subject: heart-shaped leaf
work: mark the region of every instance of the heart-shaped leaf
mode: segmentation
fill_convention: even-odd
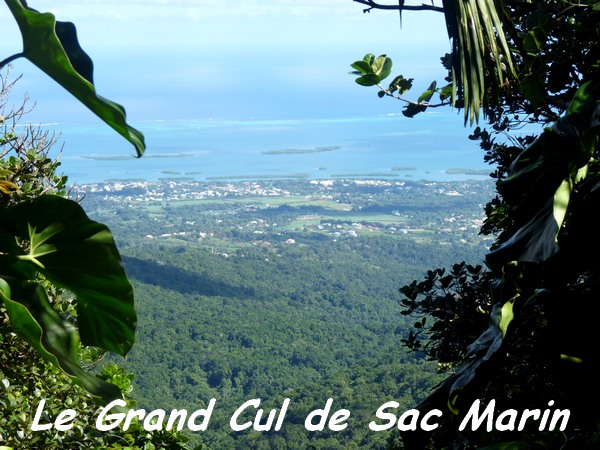
[[[136,318],[133,302],[133,291],[121,263],[121,259],[109,229],[104,225],[89,219],[83,210],[76,202],[56,196],[47,195],[0,211],[0,221],[9,234],[28,240],[30,244],[29,253],[12,256],[21,263],[32,266],[54,283],[74,293],[77,297],[78,323],[81,340],[86,345],[95,346],[123,355],[127,353],[133,344]],[[1,249],[5,254],[12,249]]]

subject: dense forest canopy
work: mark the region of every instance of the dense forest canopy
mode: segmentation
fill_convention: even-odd
[[[402,411],[421,401],[440,378],[433,363],[403,348],[400,341],[414,322],[402,317],[398,287],[425,273],[428,266],[447,265],[461,256],[478,265],[491,241],[476,234],[483,215],[482,206],[494,190],[490,181],[437,182],[340,179],[321,183],[299,180],[177,183],[178,194],[168,187],[173,182],[94,185],[82,202],[95,218],[109,224],[123,253],[125,266],[137,293],[140,320],[136,344],[123,367],[136,374],[134,396],[146,409],[179,407],[194,410],[213,398],[217,399],[211,425],[204,433],[191,433],[191,438],[219,449],[236,448],[380,448],[385,447],[389,431],[373,432],[368,426],[377,410],[385,401],[398,401]],[[285,397],[291,401],[280,432],[233,432],[227,422],[237,407],[252,398],[260,398],[264,408],[280,408]],[[343,431],[306,432],[303,421],[312,410],[323,407],[328,398],[333,398],[333,409],[346,408],[351,414]]]

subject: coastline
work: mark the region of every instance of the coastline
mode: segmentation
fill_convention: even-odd
[[[436,176],[426,177],[433,172],[425,171],[425,177],[414,176],[417,170],[412,168],[404,173],[398,173],[398,171],[382,172],[346,172],[325,174],[315,177],[308,173],[270,174],[239,174],[204,176],[203,171],[190,171],[164,170],[160,171],[160,176],[151,178],[142,176],[126,177],[108,177],[103,179],[84,182],[74,181],[79,186],[89,185],[119,183],[140,183],[183,182],[205,183],[216,182],[243,182],[289,180],[317,181],[330,180],[382,180],[449,183],[454,182],[477,181],[485,181],[492,178],[488,177],[492,170],[482,169],[454,168],[446,169],[443,173],[447,178],[437,172]],[[69,180],[73,179],[69,175]]]
[[[199,201],[217,198],[266,197],[287,197],[295,195],[306,195],[318,192],[322,195],[326,195],[327,191],[341,187],[352,189],[366,187],[389,189],[437,188],[439,192],[448,195],[456,195],[457,190],[461,190],[468,185],[480,185],[493,190],[493,180],[490,178],[486,180],[465,180],[443,181],[349,178],[314,179],[294,178],[279,178],[277,179],[257,179],[249,180],[219,179],[206,181],[174,180],[165,179],[158,181],[149,181],[137,179],[121,180],[112,180],[104,182],[78,185],[75,190],[84,193],[119,198],[127,201],[144,202],[160,202]]]
[[[66,142],[64,152],[60,154],[61,168],[72,183],[85,184],[114,180],[143,179],[149,181],[161,181],[166,178],[184,178],[188,181],[274,179],[286,178],[325,179],[341,177],[449,181],[485,178],[492,170],[483,160],[481,153],[466,137],[467,130],[451,128],[443,116],[431,115],[424,120],[409,122],[386,116],[375,116],[359,118],[276,120],[223,120],[197,119],[142,122],[139,126],[144,132],[148,149],[142,158],[136,158],[119,136],[114,136],[99,126],[62,126],[61,134]],[[446,136],[443,140],[431,132],[432,125]]]

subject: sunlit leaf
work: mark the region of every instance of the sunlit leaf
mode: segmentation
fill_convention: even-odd
[[[446,99],[452,98],[453,87],[450,83],[442,88],[441,89],[439,93],[440,100],[443,101],[448,100]]]
[[[375,59],[375,55],[371,53],[369,53],[364,56],[363,61],[364,61],[371,67]]]
[[[427,90],[422,93],[419,97],[417,101],[419,103],[425,102],[429,102],[435,92],[436,86],[437,84],[434,80],[430,85]]]
[[[431,97],[435,92],[436,91],[430,90],[425,90],[419,97],[417,101],[418,103],[427,102],[429,101]]]
[[[377,57],[372,64],[372,72],[380,77],[380,80],[385,79],[391,73],[392,67],[392,61],[386,55],[382,55]]]
[[[57,22],[51,13],[40,13],[28,7],[25,2],[18,0],[5,0],[17,22],[23,39],[23,56],[29,60],[52,78],[110,126],[134,145],[138,156],[142,155],[145,150],[144,137],[142,133],[127,124],[125,111],[122,106],[100,96],[96,92],[93,82],[93,69],[91,60],[81,48],[78,42],[74,25],[67,22]]]

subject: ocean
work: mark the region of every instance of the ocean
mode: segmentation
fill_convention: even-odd
[[[320,179],[349,177],[425,180],[460,180],[470,178],[483,179],[491,169],[483,160],[483,153],[475,142],[469,140],[460,118],[453,114],[435,112],[414,120],[394,115],[380,115],[337,118],[266,119],[195,119],[151,120],[131,123],[145,134],[147,150],[142,158],[133,157],[134,148],[102,122],[93,125],[49,124],[44,127],[61,133],[59,142],[65,144],[60,158],[62,171],[69,176],[70,183],[85,184],[117,180],[138,180],[157,181],[167,179],[204,181],[218,179],[301,178]]]
[[[243,48],[233,54],[222,49],[205,50],[201,58],[189,58],[184,49],[162,53],[161,64],[157,69],[151,54],[143,53],[137,65],[126,59],[127,53],[94,52],[96,88],[99,94],[125,106],[129,123],[144,133],[147,146],[146,156],[137,159],[130,144],[34,67],[17,64],[13,74],[25,73],[13,98],[17,101],[21,91],[27,92],[36,104],[34,111],[24,119],[60,134],[62,169],[72,183],[85,184],[116,180],[141,179],[151,181],[166,179],[198,180],[294,177],[298,178],[365,177],[422,180],[460,180],[470,178],[484,179],[487,175],[470,175],[466,173],[486,173],[492,169],[483,162],[483,153],[476,142],[467,139],[471,129],[463,126],[462,113],[448,107],[432,108],[410,120],[401,114],[403,103],[388,98],[378,99],[377,89],[358,86],[348,72],[352,61],[363,56],[365,49],[340,46],[314,49],[303,46],[272,50]],[[432,65],[410,66],[410,73],[420,75],[408,98],[418,97],[433,78],[441,79],[439,59],[428,58]],[[278,56],[265,61],[264,54]],[[244,67],[253,67],[250,72],[242,72]],[[398,64],[398,72],[406,68]],[[269,63],[256,64],[259,59]]]

